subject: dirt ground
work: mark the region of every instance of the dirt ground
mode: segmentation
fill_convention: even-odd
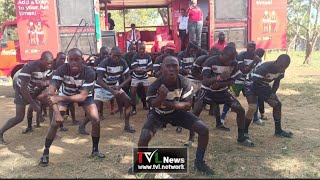
[[[237,145],[236,141],[237,129],[235,119],[235,113],[229,112],[226,125],[232,128],[230,132],[216,131],[214,118],[208,115],[208,111],[202,111],[201,118],[210,126],[210,139],[205,159],[210,166],[215,168],[215,175],[208,178],[320,178],[320,112],[320,91],[319,87],[320,81],[320,68],[302,66],[293,64],[289,69],[277,93],[283,104],[282,122],[283,128],[294,133],[294,138],[288,139],[274,137],[274,125],[272,117],[272,109],[266,104],[266,113],[269,118],[264,126],[252,125],[250,129],[251,138],[257,146],[253,148],[247,148]],[[4,136],[9,145],[0,145],[0,178],[7,178],[130,178],[154,178],[154,176],[146,175],[126,175],[132,161],[132,148],[136,146],[142,125],[146,118],[147,111],[142,110],[141,102],[138,106],[138,114],[132,117],[132,123],[138,131],[134,135],[123,132],[124,121],[119,118],[119,113],[113,116],[109,115],[110,109],[105,102],[105,114],[106,120],[101,121],[101,130],[100,149],[107,157],[101,161],[88,158],[91,151],[91,136],[78,135],[76,126],[72,126],[69,119],[65,124],[69,132],[58,132],[61,137],[55,140],[51,148],[50,165],[45,168],[37,166],[43,147],[48,126],[48,120],[43,123],[41,128],[34,129],[33,133],[25,135],[21,133],[26,126],[26,121],[7,131]],[[182,134],[177,134],[174,127],[168,125],[166,129],[160,130],[149,144],[153,146],[182,146],[188,136],[188,130],[183,130]],[[1,82],[0,89],[0,125],[4,124],[7,120],[15,115],[15,107],[13,101],[13,91],[10,82]],[[171,174],[175,178],[198,178],[202,176],[193,170],[193,163],[196,145],[190,148],[190,169],[189,174]],[[77,108],[77,119],[82,120],[84,116],[82,109]],[[247,105],[244,97],[238,98],[246,109]]]

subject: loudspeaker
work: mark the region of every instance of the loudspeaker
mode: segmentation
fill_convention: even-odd
[[[117,40],[117,39],[115,31],[103,31],[101,32],[102,46],[103,46],[107,47],[110,50],[114,47],[118,45]]]

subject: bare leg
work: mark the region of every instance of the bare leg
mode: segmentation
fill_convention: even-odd
[[[4,140],[3,135],[6,131],[23,121],[25,114],[25,105],[22,105],[16,104],[16,116],[10,119],[1,127],[0,132],[0,144],[5,144],[6,142]]]
[[[137,113],[136,110],[136,101],[137,87],[131,86],[130,93],[131,91],[131,99],[133,103],[132,104],[132,111],[131,115],[135,115]]]

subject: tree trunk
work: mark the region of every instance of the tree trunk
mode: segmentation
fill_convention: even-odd
[[[158,8],[158,11],[162,19],[164,25],[168,25],[168,17],[167,10],[164,8]]]
[[[311,54],[313,49],[311,44],[309,42],[306,47],[306,51],[305,60],[303,63],[304,64],[309,64],[311,60]]]
[[[293,39],[291,41],[288,47],[289,52],[291,50],[295,51],[297,49],[295,49],[297,37],[297,35],[295,35]]]
[[[304,60],[303,64],[309,64],[311,57],[312,50],[311,37],[310,38],[311,34],[311,19],[312,13],[311,15],[312,4],[312,0],[309,0],[309,4],[307,14],[308,14],[307,23],[306,41],[306,47],[305,62]]]

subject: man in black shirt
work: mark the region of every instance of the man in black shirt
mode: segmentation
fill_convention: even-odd
[[[258,65],[262,61],[261,59],[263,55],[263,53],[261,57],[256,54],[256,43],[252,41],[248,42],[247,49],[247,51],[240,52],[236,59],[237,59],[238,65],[242,74],[235,82],[231,87],[231,88],[237,98],[238,96],[239,98],[240,92],[246,97],[244,83],[245,83],[245,79],[248,73],[252,71],[256,65]],[[223,124],[224,122],[227,114],[230,108],[225,104],[223,108],[223,111],[221,115],[221,120]],[[256,124],[261,125],[263,126],[265,122],[264,121],[259,119],[257,113],[255,113],[254,122]]]
[[[109,26],[109,30],[114,30],[115,25],[114,21],[111,17],[111,13],[108,13],[108,20]]]
[[[198,93],[201,87],[201,83],[202,79],[203,79],[202,74],[203,65],[208,58],[219,55],[221,53],[219,49],[216,47],[212,47],[208,55],[203,55],[197,58],[192,67],[190,72],[188,76],[188,78],[190,81],[195,93]],[[191,131],[189,133],[189,140],[183,145],[190,147],[192,146],[192,144],[194,141],[195,132]],[[214,105],[210,105],[210,109],[209,114],[210,115],[211,110],[214,115],[213,109],[214,109]],[[219,106],[218,105],[215,109],[218,110],[218,112],[214,112],[217,114],[218,113],[219,115]],[[194,106],[195,96],[194,95],[193,104],[193,108]],[[219,118],[217,115],[216,118]]]
[[[180,61],[182,66],[181,74],[184,76],[187,76],[191,70],[192,67],[197,57],[196,54],[197,50],[198,52],[199,47],[198,47],[196,42],[189,42],[187,48],[183,51],[180,52],[177,56],[177,57]]]
[[[94,65],[94,69],[96,70],[100,63],[104,60],[108,58],[109,58],[109,52],[107,47],[104,46],[100,48],[100,51],[99,56],[96,60],[95,58]],[[98,108],[100,120],[105,120],[105,118],[103,114],[103,103],[100,103]],[[114,100],[111,100],[110,102],[111,108],[111,112],[113,112],[114,106]]]
[[[138,49],[138,53],[135,54],[132,59],[132,65],[131,63],[132,71],[132,76],[130,94],[131,92],[131,97],[133,101],[133,109],[131,114],[134,115],[137,113],[136,110],[136,99],[137,89],[138,85],[142,85],[144,88],[145,93],[146,93],[150,84],[148,78],[148,72],[152,71],[152,63],[151,56],[145,52],[145,45],[143,44],[139,44]],[[148,109],[148,107],[144,107],[144,109]]]
[[[205,123],[193,114],[187,111],[191,108],[192,94],[193,90],[187,78],[179,75],[179,64],[178,59],[172,56],[167,56],[163,61],[161,67],[161,76],[149,87],[147,95],[147,100],[151,108],[146,121],[142,129],[138,144],[139,148],[147,147],[151,139],[155,134],[159,128],[168,123],[175,126],[180,126],[187,129],[195,131],[199,135],[197,152],[196,153],[195,166],[197,170],[208,175],[213,175],[213,170],[207,166],[203,159],[204,157],[208,142],[209,134],[209,130]],[[137,164],[135,162],[134,167],[129,169],[129,174],[133,173]]]
[[[174,56],[175,54],[176,47],[174,43],[168,42],[164,47],[164,53],[156,58],[155,62],[153,64],[153,68],[155,77],[158,78],[161,74],[161,70],[160,72],[162,61],[163,63],[163,59],[168,56]],[[180,65],[180,60],[179,63]]]
[[[198,93],[194,107],[193,112],[196,116],[199,116],[205,104],[226,104],[237,113],[238,136],[237,140],[239,144],[246,146],[255,146],[252,142],[244,137],[245,119],[245,113],[244,109],[236,98],[232,96],[228,90],[228,86],[231,86],[237,78],[241,73],[235,60],[236,54],[236,49],[231,46],[226,46],[222,52],[221,55],[212,57],[206,60],[206,62],[204,63],[202,72],[203,78],[200,92]],[[222,124],[219,118],[217,118],[216,126],[218,127],[222,125]]]
[[[45,148],[42,156],[39,163],[40,166],[47,166],[49,162],[49,149],[55,137],[58,128],[60,123],[63,122],[63,112],[65,112],[69,104],[72,103],[77,102],[79,106],[82,106],[92,123],[92,140],[93,146],[91,155],[92,157],[103,158],[106,156],[98,151],[98,147],[100,136],[100,124],[98,111],[93,99],[92,95],[92,91],[94,83],[95,77],[95,72],[89,67],[83,64],[83,55],[81,51],[76,48],[72,48],[68,53],[68,62],[59,67],[53,76],[48,89],[49,95],[48,101],[50,105],[54,110],[53,119],[50,125],[45,142]]]
[[[3,136],[4,132],[18,124],[23,121],[25,114],[25,108],[29,103],[33,110],[40,114],[41,108],[37,100],[44,102],[46,102],[45,97],[41,94],[47,84],[46,83],[47,73],[49,69],[51,69],[52,64],[54,59],[52,53],[48,51],[46,51],[41,54],[40,60],[30,62],[24,65],[15,83],[14,82],[15,96],[14,102],[16,105],[16,116],[8,120],[0,129],[0,144],[5,144]]]
[[[46,77],[42,80],[45,80],[43,82],[48,86],[44,87],[42,88],[45,89],[50,85],[49,84],[50,81],[54,72],[55,72],[57,68],[65,63],[65,59],[66,59],[65,53],[61,52],[59,52],[53,62],[51,67],[53,67],[51,69],[46,72]],[[23,131],[24,134],[32,132],[32,126],[33,110],[32,106],[29,106],[27,113],[27,118],[28,124],[27,128]],[[44,119],[41,113],[37,113],[36,121],[37,123],[36,127],[40,127],[40,121],[44,121]],[[47,101],[43,102],[40,102],[41,108],[41,112],[45,112],[46,110],[47,105]],[[74,121],[75,117],[74,107],[73,105],[73,110],[71,107],[71,113]],[[52,112],[50,109],[49,113],[49,117],[51,123],[52,117]],[[62,130],[66,130],[68,129],[64,128],[62,122],[60,127]]]
[[[271,61],[263,63],[257,66],[248,76],[245,82],[246,96],[249,106],[246,116],[245,134],[246,138],[249,138],[248,131],[249,126],[252,120],[254,112],[256,111],[256,107],[257,97],[263,98],[265,102],[267,102],[273,109],[273,116],[275,124],[275,135],[281,137],[292,137],[293,133],[282,130],[281,125],[281,111],[282,105],[277,96],[276,93],[279,87],[281,79],[284,78],[285,69],[286,70],[290,64],[290,58],[287,54],[283,54],[278,57],[276,61]],[[269,84],[274,80],[272,87]]]

